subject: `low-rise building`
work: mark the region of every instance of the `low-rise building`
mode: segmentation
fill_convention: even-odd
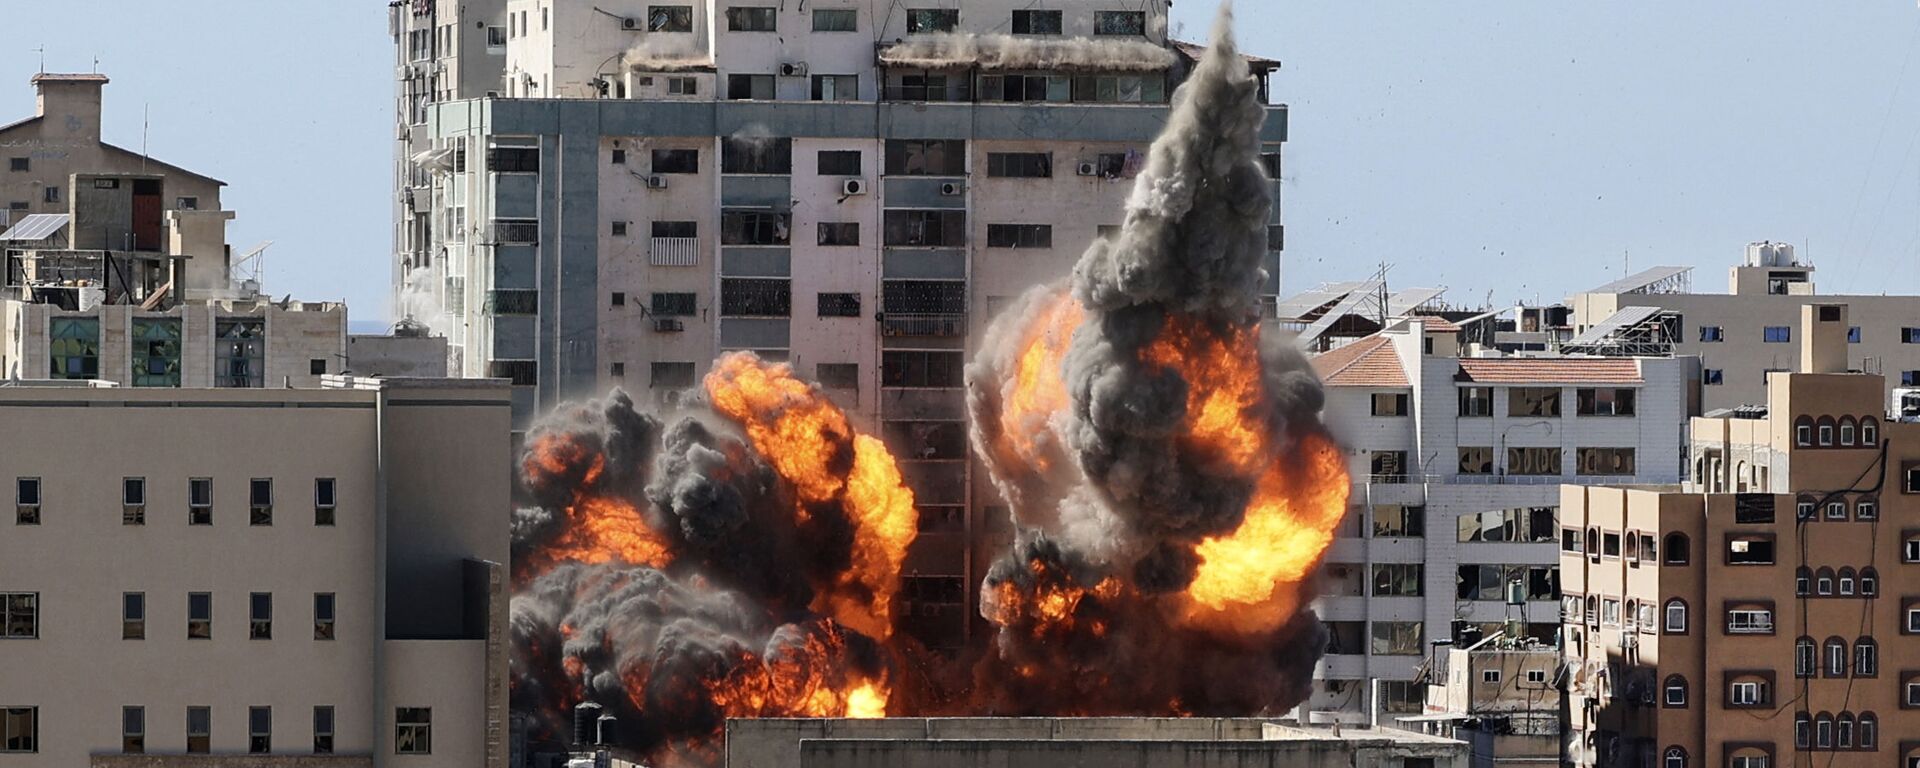
[[[86,766],[333,765],[505,766],[507,686],[506,620],[510,457],[508,388],[499,381],[328,378],[326,389],[140,389],[85,382],[16,382],[0,387],[0,419],[14,439],[0,455],[0,477],[14,500],[0,524],[0,763],[25,768]]]
[[[1377,711],[1381,721],[1421,711],[1426,691],[1417,678],[1432,643],[1443,640],[1465,645],[1506,630],[1553,645],[1559,632],[1556,534],[1560,484],[1674,483],[1681,478],[1683,426],[1694,406],[1689,394],[1698,362],[1687,357],[1462,357],[1456,325],[1440,318],[1416,316],[1391,323],[1385,331],[1320,354],[1312,362],[1327,386],[1326,422],[1349,450],[1353,507],[1329,551],[1318,612],[1331,631],[1330,646],[1316,673],[1322,682],[1305,708],[1357,720]]]
[[[1920,724],[1920,673],[1906,664],[1920,648],[1920,595],[1911,563],[1920,562],[1920,447],[1920,424],[1886,418],[1883,376],[1848,371],[1849,306],[1809,302],[1795,327],[1799,371],[1768,373],[1764,405],[1691,421],[1692,476],[1684,486],[1625,488],[1565,487],[1561,503],[1561,556],[1568,684],[1568,761],[1583,766],[1626,764],[1750,768],[1783,764],[1868,766],[1920,764],[1920,745],[1906,739]]]
[[[1401,720],[1426,723],[1432,731],[1470,744],[1471,768],[1517,768],[1521,766],[1558,764],[1561,752],[1561,652],[1530,637],[1511,637],[1498,633],[1468,647],[1447,647],[1436,649],[1429,672],[1425,712],[1416,717]]]

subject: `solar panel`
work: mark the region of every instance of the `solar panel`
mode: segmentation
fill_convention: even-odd
[[[1611,315],[1568,342],[1567,345],[1588,345],[1598,343],[1612,334],[1624,329],[1630,328],[1664,311],[1664,308],[1655,306],[1630,306],[1622,309]]]
[[[1431,301],[1444,293],[1445,288],[1411,288],[1394,293],[1388,300],[1388,315],[1394,317],[1400,317],[1408,314],[1414,309]]]
[[[1622,279],[1610,282],[1586,292],[1606,294],[1629,293],[1640,290],[1659,282],[1690,271],[1692,267],[1674,266],[1661,266],[1648,269]]]
[[[46,239],[59,231],[67,225],[70,216],[63,214],[33,214],[27,216],[0,235],[0,241],[25,242],[34,242]]]

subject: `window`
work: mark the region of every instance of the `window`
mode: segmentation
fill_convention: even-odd
[[[628,235],[629,223],[625,221],[612,221],[610,224],[610,235],[614,237],[624,237]]]
[[[1096,35],[1140,36],[1145,34],[1146,28],[1145,12],[1139,11],[1096,11],[1094,17],[1095,26],[1094,31]]]
[[[884,280],[882,286],[882,311],[889,314],[916,315],[960,315],[966,311],[966,283],[962,281],[944,280]]]
[[[1517,387],[1508,389],[1508,415],[1515,417],[1535,416],[1540,417],[1556,417],[1560,415],[1560,396],[1561,392],[1558,388]]]
[[[651,225],[651,237],[656,238],[668,238],[691,239],[698,237],[698,221],[654,221]]]
[[[882,386],[892,388],[955,388],[963,386],[964,360],[960,351],[926,351],[884,350],[882,354]]]
[[[144,737],[145,733],[144,716],[144,708],[137,706],[123,706],[122,711],[122,729],[123,733],[122,748],[123,754],[144,754]]]
[[[1491,474],[1493,466],[1492,451],[1491,447],[1459,446],[1458,451],[1459,464],[1458,469],[1459,474]]]
[[[0,639],[30,639],[37,638],[37,620],[38,592],[0,592]]]
[[[263,706],[249,707],[249,744],[248,751],[252,754],[265,754],[271,752],[271,708]]]
[[[1371,481],[1376,482],[1405,482],[1406,455],[1407,451],[1372,451],[1370,459]]]
[[[250,593],[249,610],[250,617],[249,634],[250,639],[271,639],[272,631],[272,595],[268,593],[257,593]]]
[[[650,366],[650,388],[685,389],[693,386],[695,377],[695,365],[691,362],[652,362]]]
[[[1664,705],[1670,707],[1685,707],[1687,703],[1687,685],[1685,679],[1678,675],[1670,675],[1665,680],[1663,700]]]
[[[673,174],[695,174],[699,172],[699,149],[653,149],[650,153],[650,173],[658,175]]]
[[[696,294],[689,292],[659,292],[651,294],[651,311],[653,315],[670,317],[689,316],[696,314]]]
[[[722,144],[722,174],[748,174],[781,175],[791,174],[791,138],[781,137],[760,137],[756,138],[730,138]]]
[[[1877,447],[1879,443],[1878,438],[1877,421],[1873,416],[1862,417],[1860,424],[1860,439],[1859,444],[1864,447]]]
[[[1826,640],[1823,644],[1823,653],[1825,660],[1825,675],[1829,677],[1844,677],[1847,672],[1848,650],[1845,640],[1835,637]]]
[[[1481,673],[1481,682],[1488,684],[1498,684],[1502,679],[1501,670],[1497,669],[1483,669]]]
[[[1564,553],[1585,554],[1579,531],[1569,528],[1561,529],[1561,546],[1560,551]]]
[[[1838,423],[1838,430],[1839,444],[1844,447],[1851,447],[1855,446],[1856,422],[1850,417],[1842,416]]]
[[[36,753],[38,744],[37,733],[37,707],[0,707],[0,753]]]
[[[1765,326],[1763,333],[1764,341],[1768,343],[1787,343],[1791,341],[1791,326]]]
[[[1729,686],[1728,705],[1733,706],[1765,706],[1770,702],[1769,687],[1764,680],[1745,679],[1732,682]]]
[[[1561,449],[1544,447],[1509,447],[1507,453],[1507,473],[1511,475],[1558,475],[1562,473],[1562,462]]]
[[[1665,749],[1661,768],[1687,768],[1687,759],[1685,750],[1676,746]]]
[[[1920,464],[1905,464],[1902,468],[1902,492],[1910,494],[1920,494]]]
[[[334,708],[330,706],[314,706],[313,711],[312,726],[313,738],[313,754],[332,754],[334,749]]]
[[[775,100],[775,83],[774,76],[770,74],[728,74],[727,79],[727,100]]]
[[[1772,608],[1729,608],[1726,613],[1726,633],[1731,634],[1772,634],[1774,629]]]
[[[1052,248],[1051,226],[1043,224],[989,224],[987,230],[987,248]]]
[[[750,278],[726,278],[721,281],[721,315],[727,316],[787,317],[791,316],[791,281],[784,279]]]
[[[212,626],[212,594],[204,592],[197,592],[188,594],[188,612],[187,635],[188,639],[210,639]]]
[[[40,521],[40,510],[42,502],[41,479],[36,477],[23,477],[16,480],[16,523],[20,525],[38,525]]]
[[[1905,344],[1913,344],[1920,343],[1920,328],[1912,327],[1905,327],[1901,329],[1901,342]]]
[[[1774,563],[1774,539],[1771,535],[1759,534],[1730,534],[1727,541],[1727,563],[1731,565],[1770,565]]]
[[[1711,386],[1724,385],[1724,373],[1722,369],[1703,369],[1703,384]]]
[[[1464,387],[1459,390],[1459,415],[1463,417],[1487,417],[1492,415],[1493,409],[1493,398],[1492,387]]]
[[[819,317],[859,317],[861,313],[861,295],[857,293],[818,293],[817,298],[817,312]]]
[[[1796,569],[1795,584],[1795,592],[1796,596],[1805,596],[1811,594],[1812,576],[1812,572],[1807,568],[1803,566]]]
[[[818,222],[817,244],[821,246],[859,246],[860,226],[858,222]]]
[[[1871,567],[1866,567],[1859,574],[1859,594],[1864,597],[1876,597],[1878,593],[1877,586],[1878,582],[1877,571]]]
[[[818,363],[816,367],[816,379],[823,388],[830,390],[844,390],[857,392],[859,388],[859,365],[855,363]]]
[[[1416,597],[1423,595],[1423,564],[1373,564],[1373,596],[1393,596]]]
[[[56,204],[61,202],[61,188],[56,185],[47,185],[43,191],[43,200],[45,203]]]
[[[1835,423],[1831,417],[1822,416],[1817,420],[1816,432],[1818,439],[1818,445],[1822,447],[1830,447],[1834,445],[1835,435]]]
[[[814,9],[813,14],[813,32],[857,32],[857,11],[853,9]]]
[[[823,74],[811,76],[811,99],[815,101],[853,101],[859,98],[858,75],[841,75]]]
[[[49,319],[49,352],[50,358],[49,377],[56,379],[95,379],[99,374],[100,332],[99,319],[90,317],[54,317]]]
[[[9,159],[9,170],[13,172],[27,172],[31,170],[30,158],[26,157],[13,157]]]
[[[189,525],[212,525],[212,478],[190,478],[189,483]]]
[[[1724,336],[1722,327],[1715,325],[1704,325],[1699,327],[1699,341],[1705,343],[1715,343],[1724,341]]]
[[[123,626],[123,639],[134,640],[145,639],[145,596],[143,592],[128,592],[123,594],[122,622]]]
[[[1423,633],[1423,622],[1388,622],[1376,621],[1371,623],[1371,651],[1373,655],[1388,656],[1417,656],[1422,653]]]
[[[1871,637],[1861,637],[1856,642],[1854,649],[1854,664],[1853,675],[1857,677],[1877,677],[1877,644]]]
[[[771,7],[731,7],[724,10],[729,32],[776,32],[776,9]]]
[[[1684,634],[1688,632],[1688,609],[1686,604],[1678,599],[1671,599],[1665,604],[1663,630],[1667,634]]]
[[[1635,473],[1635,448],[1578,448],[1576,452],[1577,461],[1576,474],[1589,476],[1602,475],[1630,476]]]
[[[264,386],[264,364],[266,337],[265,321],[256,319],[216,320],[215,386],[230,388],[260,388]]]
[[[759,210],[723,209],[721,221],[722,231],[721,241],[723,245],[760,245],[765,246],[788,245],[790,236],[790,214]]]
[[[886,210],[883,215],[883,232],[884,244],[888,246],[957,247],[966,245],[966,213],[959,210]]]
[[[250,480],[249,489],[250,525],[259,526],[271,525],[273,506],[272,479],[268,478],[254,478]]]
[[[925,33],[942,33],[953,32],[957,27],[959,11],[955,9],[942,9],[908,8],[907,13],[907,30],[910,34]]]
[[[862,153],[857,150],[822,150],[817,153],[818,174],[824,176],[857,176],[863,174],[863,164]]]
[[[895,139],[886,141],[884,164],[884,174],[891,175],[959,176],[966,174],[966,142],[962,140],[915,140]]]
[[[210,746],[211,716],[211,708],[202,706],[195,706],[187,708],[187,753],[208,753]]]
[[[665,6],[648,6],[648,32],[691,32],[693,28],[693,14],[691,6],[669,5]]]
[[[332,478],[315,478],[315,526],[331,526],[335,524],[335,513],[337,502],[336,480]]]
[[[1462,542],[1521,542],[1544,543],[1553,542],[1557,528],[1554,523],[1557,507],[1524,507],[1462,514],[1457,519],[1457,541]],[[1578,536],[1566,537],[1574,549],[1565,551],[1578,551]],[[1569,528],[1566,533],[1573,534]]]
[[[1817,668],[1815,645],[1813,639],[1806,637],[1800,637],[1795,642],[1795,660],[1794,673],[1796,677],[1807,678],[1815,675]]]
[[[488,26],[486,29],[487,41],[487,46],[491,48],[497,48],[504,47],[507,43],[508,38],[506,29],[498,26]]]
[[[988,174],[989,178],[1050,178],[1052,174],[1052,158],[1050,153],[1042,152],[1030,153],[987,153]]]
[[[1011,32],[1016,35],[1059,35],[1063,33],[1063,13],[1058,10],[1014,10],[1011,17]]]
[[[1901,386],[1920,386],[1920,370],[1904,370],[1900,372]]]
[[[1813,743],[1815,747],[1823,749],[1831,748],[1833,741],[1833,719],[1831,715],[1823,712],[1814,718],[1814,730]]]
[[[132,384],[137,387],[179,387],[181,383],[181,320],[174,318],[136,318],[131,321],[132,369]]]
[[[1871,711],[1858,715],[1858,737],[1857,741],[1859,748],[1869,750],[1877,749],[1877,718]]]
[[[1377,505],[1372,508],[1372,536],[1377,537],[1424,537],[1425,506],[1387,505]]]
[[[431,754],[431,708],[419,708],[403,707],[396,710],[395,727],[395,754]]]
[[[1409,395],[1402,393],[1375,393],[1371,395],[1372,416],[1407,416],[1409,409]]]
[[[1830,520],[1843,520],[1847,519],[1847,509],[1845,501],[1829,501],[1826,506],[1826,518]]]
[[[1585,388],[1577,390],[1578,404],[1578,416],[1632,416],[1635,411],[1635,390],[1624,388]]]

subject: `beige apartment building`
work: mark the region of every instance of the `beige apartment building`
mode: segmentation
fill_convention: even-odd
[[[141,389],[49,381],[0,386],[0,419],[13,437],[0,453],[0,475],[13,501],[0,521],[0,725],[0,765],[30,768],[293,765],[503,767],[506,759],[506,616],[510,463],[508,398],[505,383],[485,380],[335,378],[312,390]]]
[[[1795,326],[1798,372],[1769,372],[1764,407],[1690,422],[1693,476],[1685,486],[1563,487],[1560,524],[1568,725],[1567,758],[1574,764],[1769,768],[1776,765],[1877,766],[1920,764],[1920,714],[1920,590],[1911,570],[1920,559],[1920,529],[1911,524],[1920,504],[1920,426],[1887,418],[1881,375],[1847,372],[1849,306],[1809,302]]]
[[[99,133],[105,75],[39,74],[31,80],[38,94],[38,114],[0,129],[0,154],[8,166],[0,175],[0,198],[11,206],[0,222],[0,259],[4,260],[4,281],[0,283],[0,379],[99,379],[137,387],[319,387],[323,375],[344,370],[347,310],[340,303],[273,300],[262,294],[250,253],[234,259],[226,242],[226,225],[235,215],[220,208],[221,182],[103,142]]]
[[[1707,411],[1768,403],[1767,385],[1769,373],[1793,370],[1798,353],[1798,318],[1805,305],[1844,302],[1850,314],[1843,369],[1883,374],[1887,389],[1920,386],[1920,296],[1820,295],[1815,291],[1814,265],[1798,257],[1792,244],[1764,242],[1747,245],[1745,260],[1730,269],[1727,294],[1693,293],[1689,267],[1657,267],[1570,297],[1572,334],[1591,334],[1577,345],[1604,354],[1667,354],[1699,356],[1702,361],[1702,406]]]

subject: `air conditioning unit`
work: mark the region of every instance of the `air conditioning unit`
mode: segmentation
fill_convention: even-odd
[[[665,189],[668,185],[668,181],[666,177],[662,175],[652,175],[646,177],[646,184],[649,189]]]
[[[643,24],[641,19],[629,17],[625,17],[620,20],[622,30],[627,31],[638,31],[644,29]]]
[[[780,76],[795,77],[805,77],[808,73],[808,66],[806,62],[789,62],[780,64],[779,71]]]
[[[847,179],[843,181],[843,194],[849,196],[866,194],[867,190],[866,182],[861,179]]]
[[[680,332],[684,331],[684,325],[682,319],[675,317],[658,317],[653,319],[653,327],[656,332]]]
[[[1076,171],[1077,175],[1088,177],[1099,175],[1098,164],[1090,162],[1082,162],[1077,165]]]
[[[965,189],[964,184],[957,182],[946,182],[941,185],[940,192],[943,196],[957,196],[962,195]]]

